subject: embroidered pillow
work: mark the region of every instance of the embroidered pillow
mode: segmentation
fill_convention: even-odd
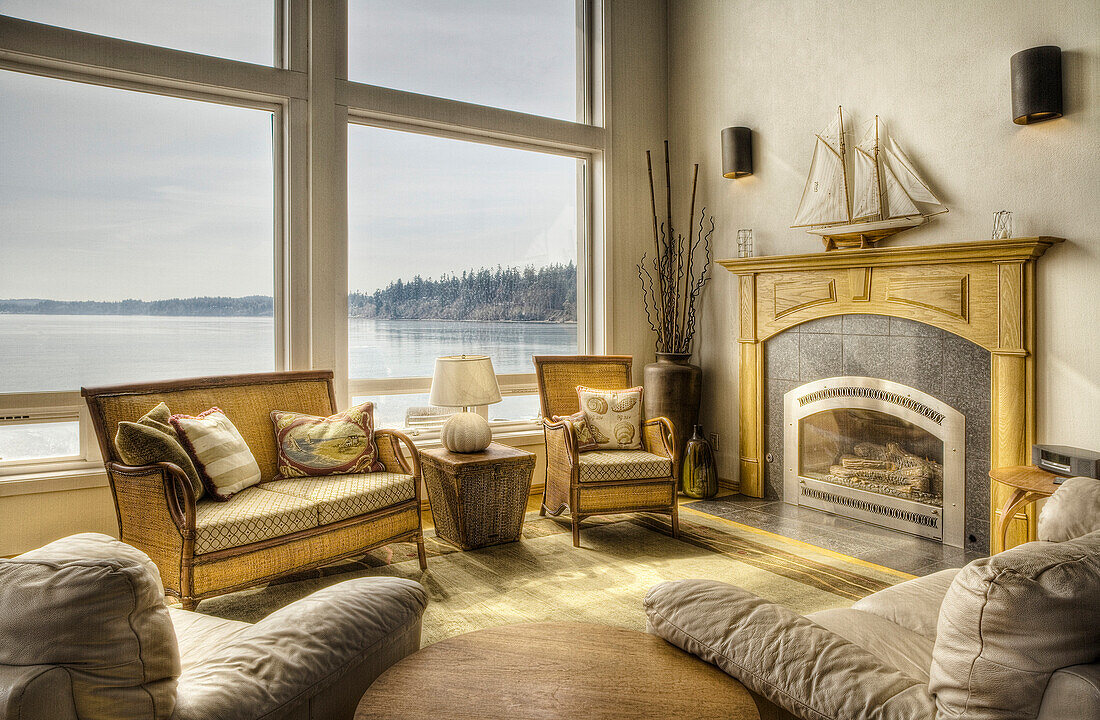
[[[224,501],[229,499],[233,494],[258,483],[261,478],[261,473],[255,458],[235,426],[218,407],[214,407],[196,416],[172,415],[170,421],[191,458],[210,496],[215,500]]]
[[[386,470],[378,456],[378,451],[374,441],[373,416],[373,403],[365,402],[346,411],[324,418],[293,412],[276,410],[270,413],[275,433],[278,456],[278,469],[281,478],[376,472]]]
[[[599,449],[643,449],[641,429],[643,411],[642,400],[643,387],[618,390],[602,390],[577,385],[577,391],[581,409],[585,416],[588,427]]]
[[[182,469],[191,483],[196,500],[202,497],[204,492],[204,485],[193,462],[179,441],[176,431],[169,422],[170,411],[163,401],[136,422],[120,422],[114,441],[121,460],[130,465],[146,465],[161,462],[173,463]]]
[[[585,452],[598,449],[599,446],[596,437],[588,423],[583,410],[566,417],[553,416],[555,421],[566,420],[570,421],[573,426],[576,440],[578,452]]]

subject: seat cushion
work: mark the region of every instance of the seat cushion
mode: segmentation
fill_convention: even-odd
[[[179,653],[156,565],[144,553],[111,537],[93,532],[67,537],[12,559],[0,559],[0,666],[57,666],[67,672],[75,715],[86,720],[164,719],[171,715],[177,696],[177,679],[181,673]],[[0,707],[5,705],[3,699],[8,688],[0,687]],[[31,707],[36,699],[24,696],[21,701]]]
[[[252,624],[213,616],[174,607],[168,607],[178,644],[183,672],[200,664],[232,643],[245,631],[252,628]]]
[[[1038,541],[1018,546],[1000,554],[972,562],[958,573],[944,598],[941,608],[928,689],[935,695],[940,718],[966,718],[970,720],[991,720],[1003,718],[1036,718],[1050,675],[1061,668],[1100,660],[1100,531],[1062,543]]]
[[[238,492],[224,502],[205,500],[196,503],[196,528],[195,553],[201,554],[261,541],[316,527],[318,523],[318,515],[313,503],[308,500],[254,486]]]
[[[579,454],[579,482],[597,482],[631,480],[653,478],[668,478],[671,474],[671,459],[641,450],[598,450]]]
[[[316,477],[295,478],[271,481],[260,485],[263,490],[306,501],[315,506],[319,524],[324,525],[389,507],[415,498],[414,478],[409,475],[386,472],[369,473]]]
[[[807,618],[860,647],[881,660],[884,666],[897,670],[909,677],[924,683],[928,681],[934,640],[874,614],[846,608],[821,611],[809,614]]]
[[[866,597],[853,604],[852,609],[876,615],[928,638],[934,641],[942,601],[959,569],[952,568],[909,580],[887,588]]]

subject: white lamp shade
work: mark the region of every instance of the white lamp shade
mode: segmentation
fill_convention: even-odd
[[[436,359],[429,400],[432,405],[446,407],[469,407],[496,403],[502,400],[491,358],[483,355],[442,356]]]

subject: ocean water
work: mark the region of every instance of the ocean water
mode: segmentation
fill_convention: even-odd
[[[0,314],[0,393],[75,390],[82,387],[220,374],[271,371],[274,367],[274,326],[272,318],[234,317],[178,317]],[[533,372],[531,355],[575,353],[577,345],[577,325],[571,324],[349,319],[349,369],[352,378],[431,376],[436,356],[452,354],[488,354],[498,374]],[[75,455],[76,424],[0,425],[0,458]],[[370,397],[376,404],[376,424],[403,428],[409,409],[427,405],[426,394]],[[536,396],[512,396],[489,408],[491,420],[525,420],[538,414]]]
[[[272,318],[232,317],[178,317],[0,314],[0,393],[75,390],[79,387],[218,374],[270,371],[274,368],[274,327]],[[435,357],[451,354],[486,354],[492,357],[497,373],[533,373],[532,355],[576,352],[576,324],[467,322],[423,320],[382,320],[349,318],[349,375],[354,378],[431,376]]]

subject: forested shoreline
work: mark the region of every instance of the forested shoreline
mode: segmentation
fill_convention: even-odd
[[[408,281],[400,279],[373,293],[354,292],[349,294],[349,317],[385,319],[419,319],[497,321],[576,322],[576,265],[569,263],[540,267],[480,269],[434,279],[417,276]],[[0,300],[0,314],[159,316],[272,317],[274,304],[271,296],[252,295],[241,297],[196,297],[146,301],[131,299],[119,301],[66,301],[43,299]]]

